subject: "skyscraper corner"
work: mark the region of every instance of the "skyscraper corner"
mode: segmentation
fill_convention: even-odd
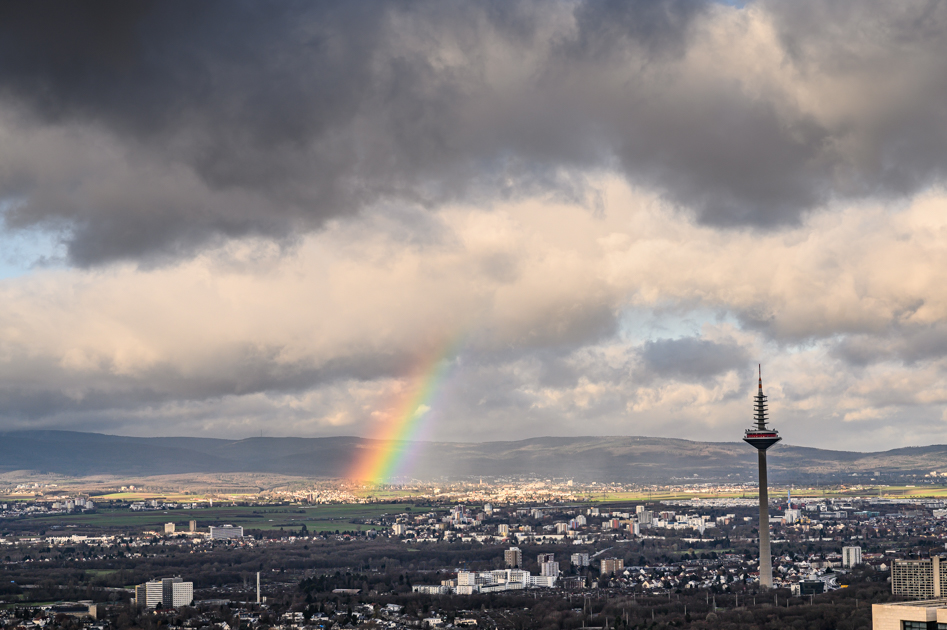
[[[759,534],[760,549],[759,568],[759,580],[761,588],[771,588],[773,584],[769,529],[768,496],[768,488],[766,454],[766,450],[782,439],[776,430],[767,427],[768,412],[767,399],[763,392],[760,365],[758,392],[755,398],[754,409],[755,427],[746,430],[743,440],[758,450],[759,476],[759,507],[760,511]]]

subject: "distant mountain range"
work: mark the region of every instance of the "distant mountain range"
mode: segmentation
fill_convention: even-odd
[[[355,437],[301,438],[249,438],[241,441],[204,438],[142,438],[63,431],[17,431],[0,434],[0,472],[27,470],[77,476],[99,475],[144,476],[184,473],[271,473],[309,477],[346,477],[356,459],[384,447],[379,441]],[[668,438],[634,437],[542,437],[508,442],[424,442],[410,447],[417,453],[408,474],[420,480],[454,480],[482,477],[492,479],[507,477],[571,478],[577,481],[613,481],[668,484],[673,481],[752,480],[756,479],[756,451],[741,442],[700,442]],[[947,445],[902,448],[876,453],[854,453],[778,444],[769,451],[770,479],[774,482],[826,483],[875,476],[886,479],[947,469]]]
[[[384,446],[378,441],[358,437],[213,439],[207,438],[141,438],[66,431],[20,431],[0,433],[0,472],[27,470],[77,476],[101,475],[144,476],[184,473],[271,473],[309,477],[335,478],[347,476],[357,458]],[[420,480],[456,480],[482,477],[492,479],[508,477],[570,478],[580,481],[613,481],[668,484],[674,481],[755,480],[757,453],[743,442],[700,442],[680,439],[633,437],[542,437],[524,440],[477,443],[425,442],[410,447],[417,453],[409,474]],[[887,480],[907,475],[947,469],[947,445],[903,448],[873,453],[834,451],[779,444],[769,451],[770,480],[774,482],[826,483],[875,476]]]

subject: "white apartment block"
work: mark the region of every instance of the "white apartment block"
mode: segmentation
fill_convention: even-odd
[[[137,604],[149,609],[157,608],[160,604],[163,608],[174,608],[191,605],[193,601],[193,582],[184,582],[180,576],[158,580],[153,580],[137,586],[135,590],[135,600]]]
[[[862,563],[862,551],[861,547],[855,546],[843,547],[842,552],[842,566],[845,568],[851,568]]]
[[[235,526],[228,524],[226,524],[221,527],[217,527],[213,526],[209,527],[210,539],[234,539],[243,537],[243,528],[239,526]]]

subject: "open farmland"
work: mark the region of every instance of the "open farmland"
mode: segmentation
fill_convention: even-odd
[[[127,509],[103,509],[90,513],[30,517],[2,523],[4,530],[65,529],[71,533],[99,530],[134,531],[161,530],[166,522],[174,522],[179,529],[186,528],[189,520],[197,520],[198,530],[206,530],[208,526],[227,524],[241,526],[248,530],[300,530],[304,524],[308,531],[361,531],[378,527],[351,521],[376,518],[384,514],[411,512],[424,513],[431,508],[419,508],[403,503],[377,503],[373,504],[336,504],[313,506],[283,506],[275,507],[253,506],[221,506],[212,508],[150,511],[138,512]]]

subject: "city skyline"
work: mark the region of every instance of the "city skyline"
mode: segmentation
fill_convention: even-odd
[[[947,7],[919,3],[750,2],[575,2],[269,5],[107,4],[50,11],[41,3],[9,7],[1,20],[0,96],[0,430],[58,429],[140,436],[361,436],[468,442],[541,436],[626,435],[728,440],[746,427],[756,364],[767,364],[769,400],[787,444],[864,451],[947,443],[947,297],[941,279],[947,256],[947,81],[943,69]],[[388,453],[362,469],[397,470],[400,453]]]

